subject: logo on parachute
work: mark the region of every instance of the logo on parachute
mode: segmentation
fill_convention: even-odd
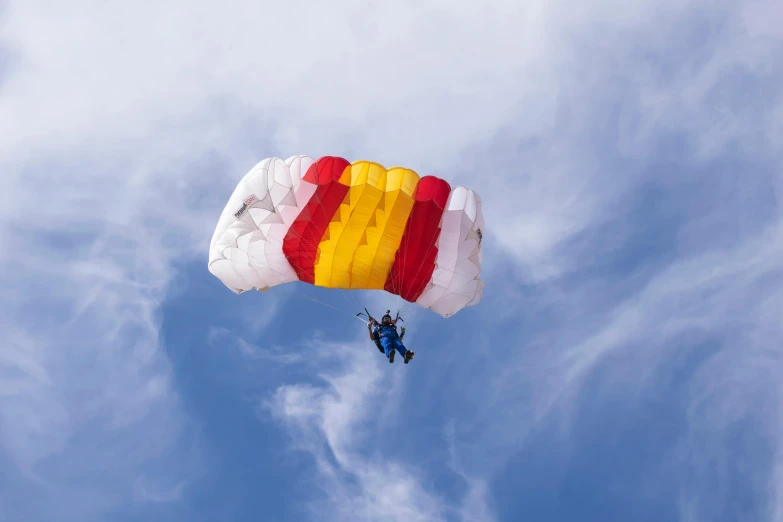
[[[479,244],[481,244],[483,238],[483,234],[480,228],[476,230],[476,232],[479,238]]]
[[[234,215],[238,220],[241,216],[245,213],[249,206],[253,204],[257,199],[256,195],[251,195],[244,201],[242,206],[239,209]]]

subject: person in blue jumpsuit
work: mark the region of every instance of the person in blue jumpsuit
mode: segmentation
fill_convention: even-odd
[[[406,329],[402,327],[400,336],[397,334],[396,323],[392,319],[389,311],[386,312],[380,324],[373,320],[368,323],[368,328],[370,339],[374,341],[379,350],[386,355],[390,363],[394,363],[395,350],[398,351],[403,358],[406,365],[414,356],[414,352],[405,348],[402,342]]]

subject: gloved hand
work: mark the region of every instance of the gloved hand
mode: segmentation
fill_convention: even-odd
[[[405,326],[401,327],[401,333],[404,334],[405,332],[405,327],[403,327]]]

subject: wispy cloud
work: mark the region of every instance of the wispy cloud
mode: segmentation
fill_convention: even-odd
[[[563,452],[590,451],[579,440],[597,431],[613,438],[634,420],[618,420],[616,425],[600,427],[585,419],[585,412],[606,411],[622,405],[632,411],[642,411],[658,396],[684,423],[667,428],[677,435],[673,446],[663,441],[655,448],[682,498],[675,500],[683,520],[700,520],[725,516],[733,510],[731,489],[738,479],[745,485],[741,495],[752,500],[746,509],[765,520],[778,520],[780,459],[765,462],[763,455],[777,455],[782,437],[779,401],[783,390],[780,385],[783,294],[783,226],[779,210],[772,220],[762,222],[756,232],[737,244],[693,253],[634,275],[632,287],[617,300],[615,285],[629,286],[619,278],[584,277],[569,284],[566,294],[556,285],[540,288],[542,302],[525,313],[537,315],[547,309],[552,324],[544,329],[517,329],[506,315],[483,314],[484,328],[506,328],[515,334],[503,344],[513,347],[508,351],[492,346],[487,353],[462,353],[472,371],[454,375],[455,381],[464,382],[470,376],[478,390],[487,387],[486,401],[462,405],[466,410],[446,434],[453,454],[470,456],[458,465],[479,476],[494,476],[516,453],[526,451],[533,437],[545,431],[550,449],[561,447]],[[716,499],[716,490],[727,493]]]
[[[142,254],[145,246],[129,241],[114,245],[107,253],[99,240],[90,242],[87,249],[63,249],[42,240],[36,247],[4,263],[4,297],[0,327],[7,334],[0,357],[1,368],[0,437],[6,458],[15,464],[16,471],[5,476],[3,491],[34,491],[50,500],[36,505],[7,504],[5,518],[35,520],[53,517],[63,511],[87,519],[126,500],[132,484],[144,473],[156,473],[156,484],[163,488],[200,472],[198,448],[188,449],[197,429],[180,409],[168,362],[160,351],[158,308],[167,275],[147,264],[140,270],[133,270],[120,261]],[[159,465],[163,462],[178,463],[184,450],[188,455],[187,463],[166,468]]]
[[[268,348],[263,348],[249,342],[243,338],[234,334],[225,328],[217,327],[210,327],[208,337],[208,343],[213,346],[223,349],[236,349],[245,357],[255,360],[274,362],[282,364],[292,364],[302,361],[302,354],[295,352],[285,351],[281,346],[275,346]]]
[[[323,498],[312,502],[313,518],[318,520],[427,521],[454,520],[493,520],[485,504],[485,491],[478,482],[466,477],[470,484],[465,499],[454,506],[429,488],[424,471],[395,457],[401,442],[387,434],[376,413],[388,402],[403,403],[409,399],[404,392],[404,379],[397,381],[380,369],[378,353],[370,353],[365,343],[353,344],[332,343],[320,346],[321,360],[337,356],[344,361],[319,374],[324,385],[294,384],[281,386],[265,404],[267,408],[289,431],[294,446],[312,456],[318,471],[320,488]]]
[[[492,255],[487,257],[488,301],[472,313],[484,321],[473,350],[443,357],[442,366],[487,395],[465,403],[450,440],[454,470],[467,491],[456,503],[428,486],[426,470],[389,456],[377,440],[384,428],[399,423],[403,406],[392,398],[410,384],[403,373],[380,373],[372,346],[327,345],[343,364],[323,370],[324,385],[305,382],[280,387],[271,404],[299,447],[312,453],[325,481],[325,507],[339,519],[489,519],[491,476],[523,443],[532,426],[575,409],[591,376],[606,371],[611,385],[633,394],[665,386],[666,363],[691,345],[682,338],[713,339],[719,348],[691,377],[683,398],[690,425],[682,445],[696,448],[694,486],[683,489],[683,518],[708,514],[706,462],[730,459],[718,436],[735,420],[757,421],[774,455],[780,443],[778,366],[780,330],[780,187],[769,191],[769,178],[780,178],[783,119],[779,1],[721,2],[705,8],[700,2],[538,2],[389,4],[370,14],[365,2],[268,4],[168,2],[153,9],[137,4],[111,5],[96,0],[64,9],[53,3],[14,1],[3,6],[0,63],[0,264],[4,299],[0,307],[0,437],[3,459],[13,464],[12,477],[0,479],[0,517],[40,520],[62,512],[87,521],[130,499],[178,501],[201,470],[195,423],[185,412],[161,336],[162,309],[181,268],[204,259],[215,218],[238,177],[263,156],[340,154],[407,166],[476,187],[484,198]],[[639,236],[643,220],[631,213],[650,187],[689,201],[665,208],[675,236],[663,261],[640,250],[622,271],[601,263]],[[214,327],[211,342],[236,347],[244,356],[294,365],[300,358],[248,339],[259,336],[288,295],[266,295],[264,315],[245,308],[247,336]],[[774,472],[762,473],[770,520],[782,520],[779,458]],[[50,499],[46,504],[12,502],[17,492]]]

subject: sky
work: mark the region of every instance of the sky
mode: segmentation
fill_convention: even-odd
[[[449,2],[445,1],[223,2],[186,1],[142,2],[7,0],[0,3],[0,513],[2,522],[417,521],[431,522],[578,521],[783,522],[783,16],[777,0],[728,1],[640,0]],[[483,301],[446,320],[426,310],[408,311],[406,345],[417,353],[410,365],[389,364],[368,340],[364,325],[308,296],[352,313],[356,303],[381,311],[398,303],[384,292],[331,292],[300,283],[236,296],[206,270],[209,243],[222,208],[241,177],[264,157],[333,155],[400,165],[475,189],[484,201]]]

